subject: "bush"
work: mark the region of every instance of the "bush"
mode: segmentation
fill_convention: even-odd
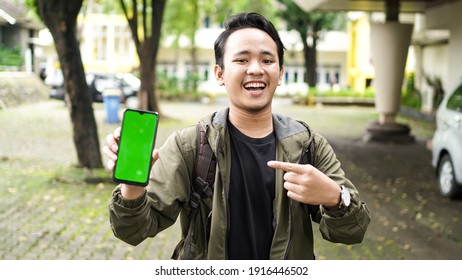
[[[294,103],[299,104],[310,105],[314,105],[316,97],[345,97],[373,99],[375,95],[375,91],[372,87],[368,87],[365,91],[356,91],[350,88],[339,88],[335,89],[331,88],[327,90],[321,90],[316,87],[310,87],[308,93],[297,93],[294,97]]]
[[[332,97],[352,97],[369,98],[373,98],[375,93],[373,89],[369,88],[362,92],[360,91],[356,91],[350,88],[342,88],[337,91],[331,89],[327,91],[315,91],[315,96]]]
[[[422,105],[422,99],[420,94],[416,89],[414,86],[414,73],[408,73],[404,79],[404,81],[403,85],[404,85],[401,98],[401,104],[402,106],[416,109],[420,109]]]
[[[158,72],[157,75],[156,88],[159,93],[161,98],[169,100],[195,101],[199,100],[202,96],[207,96],[207,94],[201,93],[194,89],[194,84],[196,84],[200,81],[197,76],[190,75],[184,79],[179,79],[176,77],[172,77],[163,72]]]
[[[0,69],[2,65],[3,66],[22,66],[24,62],[24,61],[23,57],[21,53],[21,49],[18,47],[14,48],[10,48],[6,46],[2,45],[0,45]]]

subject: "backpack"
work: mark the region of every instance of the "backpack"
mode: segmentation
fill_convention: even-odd
[[[197,137],[196,144],[197,146],[195,160],[195,164],[193,168],[193,181],[191,187],[191,194],[189,202],[191,209],[189,216],[189,222],[190,220],[187,236],[182,238],[175,248],[171,259],[179,259],[180,255],[184,259],[191,259],[191,247],[195,224],[195,220],[198,214],[201,200],[205,198],[213,198],[213,186],[215,178],[216,164],[216,158],[207,139],[208,139],[207,130],[204,131],[203,127],[199,123],[196,125]],[[303,155],[299,163],[302,164],[310,164],[314,162],[314,157],[315,153],[314,148],[314,139],[310,144],[307,151]],[[318,207],[307,206],[309,212],[317,211]],[[209,227],[209,222],[206,231],[208,241]],[[308,127],[304,122],[298,121],[301,123],[308,129]]]

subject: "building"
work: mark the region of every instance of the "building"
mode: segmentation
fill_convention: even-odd
[[[80,15],[79,24],[82,59],[86,72],[129,72],[136,73],[139,62],[126,19],[123,15],[104,13],[101,7],[90,1],[85,13]],[[327,32],[320,40],[318,44],[318,85],[321,89],[330,87],[331,82],[334,78],[339,85],[344,87],[348,86],[347,75],[347,61],[348,39],[346,32]],[[287,49],[285,56],[285,74],[282,85],[278,88],[277,95],[307,94],[308,87],[304,80],[305,72],[301,43],[298,34],[292,31],[285,31],[283,26],[278,30]],[[214,60],[213,43],[223,29],[217,24],[211,24],[204,22],[203,26],[196,32],[197,52],[197,65],[200,81],[198,91],[206,93],[224,93],[225,89],[217,85],[213,74]],[[185,79],[191,71],[190,43],[186,37],[179,37],[177,45],[173,36],[166,35],[163,40],[157,56],[157,71],[180,80]],[[59,64],[57,64],[57,57],[53,50],[51,35],[46,30],[41,33],[43,53],[47,53],[41,58],[47,61],[47,72],[52,73],[59,72]]]
[[[375,72],[373,64],[371,60],[371,38],[370,36],[371,24],[375,22],[385,22],[385,14],[382,12],[367,12],[355,11],[353,12],[348,12],[348,30],[349,40],[348,63],[347,67],[348,71],[347,76],[349,86],[356,91],[362,92],[372,85],[375,76]],[[406,73],[412,73],[415,69],[415,56],[412,44],[409,48],[406,66]],[[414,23],[417,19],[419,15],[409,14],[403,14],[401,17],[401,22]]]
[[[40,67],[40,61],[36,61],[37,55],[41,55],[35,47],[37,37],[39,30],[43,28],[43,25],[37,20],[28,15],[28,11],[21,1],[4,0],[0,0],[0,45],[9,48],[19,48],[21,54],[24,59],[24,67],[8,67],[3,70],[8,70],[34,72],[38,72]]]
[[[423,105],[422,110],[426,112],[433,112],[435,105],[433,101],[435,89],[428,83],[428,79],[440,79],[445,93],[449,92],[462,77],[462,51],[462,31],[461,27],[462,0],[408,0],[394,1],[384,0],[380,1],[368,0],[361,1],[349,0],[293,0],[307,11],[350,11],[353,19],[350,25],[352,31],[352,52],[353,58],[349,56],[348,69],[348,81],[353,87],[360,88],[369,83],[368,79],[373,79],[375,75],[374,67],[371,68],[370,40],[371,36],[370,25],[376,23],[383,23],[385,19],[384,14],[387,10],[389,5],[395,3],[399,12],[399,22],[413,25],[412,35],[409,47],[406,71],[415,71],[415,87],[421,94],[423,98]]]

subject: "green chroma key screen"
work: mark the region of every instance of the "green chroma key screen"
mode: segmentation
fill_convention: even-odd
[[[147,186],[149,179],[149,174],[152,158],[152,152],[155,144],[155,140],[158,123],[158,114],[154,112],[127,109],[124,114],[120,139],[119,144],[118,156],[113,176],[115,181],[134,185]]]

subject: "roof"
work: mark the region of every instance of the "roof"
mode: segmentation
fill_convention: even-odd
[[[16,25],[28,28],[39,30],[43,28],[43,26],[40,21],[32,18],[29,14],[29,10],[23,1],[0,0],[0,25]]]
[[[385,0],[293,0],[306,11],[318,10],[331,11],[355,11],[378,12],[383,12],[385,8]],[[400,0],[400,11],[406,13],[423,13],[426,9],[440,5],[452,1],[450,0]]]

